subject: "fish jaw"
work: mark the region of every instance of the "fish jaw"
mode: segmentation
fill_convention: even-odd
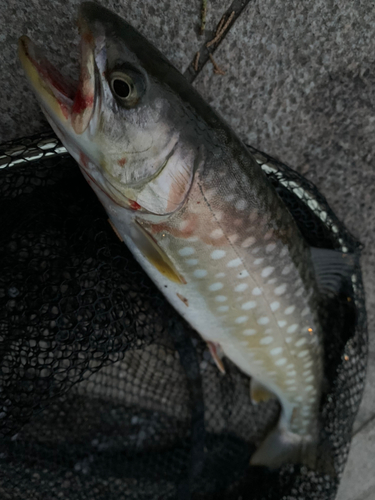
[[[42,50],[38,47],[26,36],[19,37],[18,46],[18,55],[26,75],[33,90],[37,96],[43,110],[49,119],[67,134],[71,136],[80,135],[85,131],[89,124],[94,110],[96,97],[95,80],[94,49],[94,38],[86,23],[81,18],[79,22],[81,37],[81,71],[78,83],[62,75],[48,60]]]

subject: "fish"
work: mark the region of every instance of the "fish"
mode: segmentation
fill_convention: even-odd
[[[112,227],[153,281],[179,313],[205,340],[218,367],[225,377],[225,365],[220,353],[250,377],[250,395],[254,404],[276,397],[281,408],[278,422],[251,456],[251,464],[276,468],[288,462],[315,466],[319,440],[319,405],[324,392],[323,339],[322,317],[327,297],[338,292],[344,278],[351,272],[352,266],[347,254],[331,250],[311,248],[301,234],[292,216],[246,146],[225,121],[213,110],[170,62],[136,30],[118,15],[95,3],[85,2],[80,7],[78,24],[81,36],[81,72],[77,82],[62,76],[26,35],[19,38],[18,55],[30,84],[52,128],[79,165],[83,175],[106,210]]]

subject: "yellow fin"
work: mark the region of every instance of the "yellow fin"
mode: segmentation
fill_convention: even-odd
[[[186,280],[177,271],[173,263],[166,254],[159,246],[152,236],[135,220],[134,227],[137,231],[133,231],[133,241],[144,256],[158,271],[172,281],[181,284],[186,284]]]
[[[268,401],[268,400],[277,397],[264,386],[253,378],[252,377],[250,384],[250,396],[253,403],[256,403]]]

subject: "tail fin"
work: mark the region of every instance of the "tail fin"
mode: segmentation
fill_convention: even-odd
[[[252,456],[249,465],[266,466],[272,469],[278,468],[282,465],[289,463],[305,465],[312,469],[322,473],[327,474],[333,478],[337,476],[334,465],[333,456],[331,450],[321,449],[325,446],[319,444],[310,436],[302,436],[278,427],[273,430],[269,434]],[[318,461],[318,453],[325,458]]]

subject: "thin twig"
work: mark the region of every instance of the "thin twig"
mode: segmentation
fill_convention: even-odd
[[[212,55],[213,54],[209,54],[210,59],[214,67],[214,73],[217,74],[221,75],[225,75],[225,71],[220,68],[214,59]]]
[[[199,66],[200,52],[198,51],[195,56],[193,63],[193,67],[196,73],[197,71],[198,73]]]
[[[206,44],[207,49],[208,48],[212,45],[218,43],[226,31],[232,20],[235,14],[233,10],[223,27],[223,19],[225,18],[222,18],[216,31],[215,37],[211,41]]]
[[[224,13],[215,32],[215,37],[220,33],[221,29],[223,26],[225,21],[225,17],[226,17]]]
[[[201,20],[200,33],[203,34],[205,29],[206,20],[207,8],[207,0],[202,0],[201,16]]]

